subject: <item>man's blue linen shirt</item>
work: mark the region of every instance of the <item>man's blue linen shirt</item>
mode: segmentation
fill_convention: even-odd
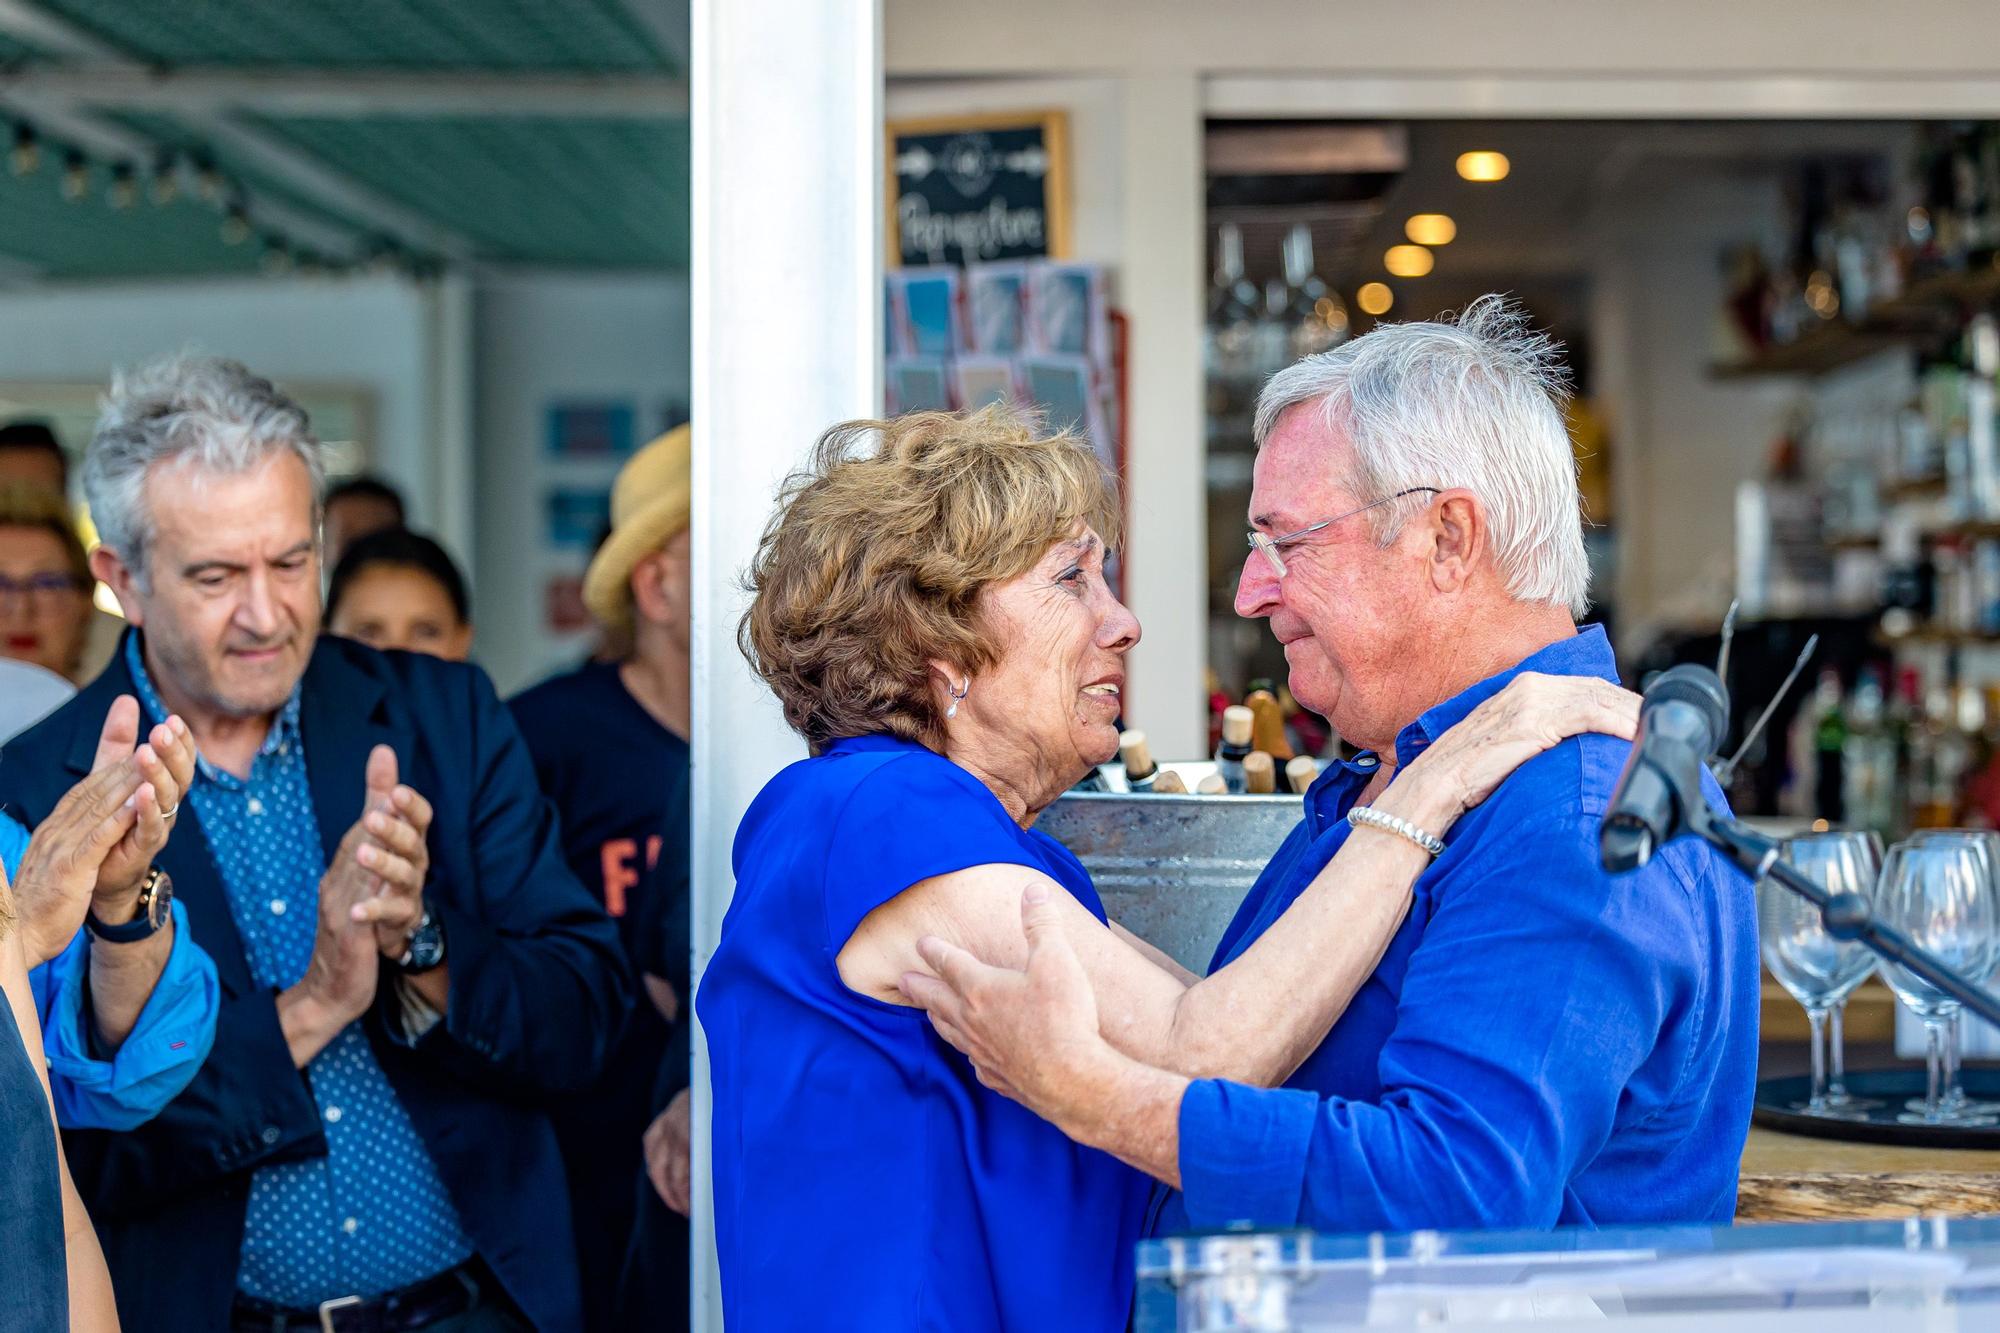
[[[191,937],[183,907],[173,904],[174,938],[163,972],[129,1035],[109,1060],[94,1059],[86,1012],[89,946],[87,932],[80,931],[62,954],[29,972],[31,991],[42,1029],[56,1114],[63,1127],[127,1131],[152,1118],[186,1087],[209,1053],[214,1040],[220,1001],[215,964]],[[0,812],[0,863],[11,877],[31,839],[28,831],[12,818]]]
[[[343,1294],[373,1295],[415,1283],[465,1262],[474,1250],[433,1158],[373,1052],[359,1021],[348,1023],[303,1070],[322,1120],[327,1154],[265,1164],[252,1173],[237,1282],[242,1293],[283,1306],[306,1309]],[[305,976],[316,940],[319,882],[327,864],[314,809],[300,719],[302,686],[296,686],[276,717],[244,780],[198,757],[195,779],[184,799],[193,800],[256,982],[276,992]],[[130,634],[123,650],[148,725],[164,720],[168,712],[146,670],[139,634]]]
[[[1630,746],[1595,733],[1566,741],[1523,765],[1446,835],[1447,851],[1417,880],[1411,911],[1373,974],[1320,1047],[1279,1090],[1206,1079],[1190,1085],[1178,1118],[1184,1194],[1166,1199],[1155,1232],[1251,1223],[1261,1227],[1308,1226],[1331,1234],[1731,1221],[1754,1089],[1758,1033],[1759,967],[1752,885],[1696,839],[1674,841],[1641,872],[1613,877],[1598,865],[1598,827]],[[1214,966],[1233,960],[1290,906],[1349,836],[1344,816],[1376,770],[1367,756],[1329,769],[1306,797],[1306,816],[1259,879],[1220,944]],[[1430,710],[1396,740],[1403,765],[1521,671],[1618,678],[1603,631],[1589,627]]]

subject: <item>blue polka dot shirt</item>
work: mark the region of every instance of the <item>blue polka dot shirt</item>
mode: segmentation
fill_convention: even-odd
[[[305,1069],[328,1146],[328,1155],[258,1168],[252,1177],[238,1279],[239,1291],[287,1307],[310,1309],[327,1299],[352,1294],[368,1296],[410,1285],[465,1261],[474,1249],[429,1153],[357,1023],[349,1024]],[[316,933],[318,885],[327,863],[313,807],[299,719],[301,695],[296,687],[268,733],[246,781],[201,760],[188,798],[194,802],[257,984],[283,990],[306,973]],[[162,721],[167,712],[147,674],[135,634],[126,643],[128,663],[148,719]]]

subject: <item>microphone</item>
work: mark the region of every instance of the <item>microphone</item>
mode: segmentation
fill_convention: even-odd
[[[1726,735],[1729,712],[1728,696],[1717,674],[1705,667],[1685,663],[1665,671],[1644,694],[1638,735],[1616,787],[1600,833],[1600,860],[1605,869],[1617,873],[1643,867],[1658,848],[1687,828],[1689,807],[1702,801],[1699,771]]]

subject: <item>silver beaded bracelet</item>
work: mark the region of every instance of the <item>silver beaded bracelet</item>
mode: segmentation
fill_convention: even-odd
[[[1440,839],[1410,822],[1367,806],[1356,806],[1349,811],[1346,817],[1351,826],[1370,826],[1403,837],[1421,848],[1434,858],[1442,854],[1447,849]]]

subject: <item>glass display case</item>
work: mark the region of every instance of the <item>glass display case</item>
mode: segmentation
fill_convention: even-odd
[[[1896,1333],[1901,1330],[1943,1333],[2000,1328],[2000,1219],[1915,1218],[1904,1221],[1492,1234],[1414,1233],[1402,1236],[1327,1237],[1303,1233],[1250,1233],[1168,1238],[1141,1243],[1135,1333],[1331,1333],[1342,1330],[1447,1326],[1461,1331],[1512,1328],[1672,1330],[1697,1329],[1704,1333]]]

